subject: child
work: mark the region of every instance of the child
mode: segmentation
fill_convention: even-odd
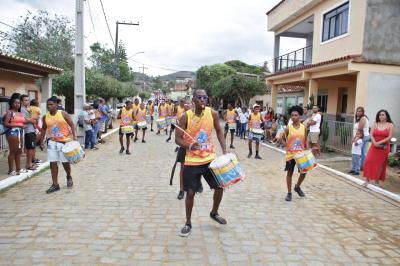
[[[349,173],[353,174],[354,175],[359,175],[360,170],[361,156],[361,152],[363,144],[363,130],[357,130],[356,134],[353,139],[352,144],[352,169]]]

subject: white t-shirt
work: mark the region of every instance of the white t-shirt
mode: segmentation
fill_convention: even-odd
[[[243,124],[248,122],[248,120],[245,114],[242,113],[244,112],[240,112],[239,115],[240,124],[241,122]]]
[[[355,143],[352,144],[352,154],[361,155],[362,145],[363,142],[362,139],[358,139]]]
[[[315,125],[311,125],[310,128],[310,132],[315,133],[319,133],[320,131],[321,116],[318,112],[317,114],[313,114],[312,119],[312,121],[315,121],[316,123]]]

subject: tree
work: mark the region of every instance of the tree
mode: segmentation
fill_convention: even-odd
[[[74,74],[72,70],[70,69],[66,69],[62,75],[56,76],[53,80],[53,93],[59,95],[65,96],[65,107],[67,112],[70,113],[74,113]]]
[[[71,25],[71,21],[66,17],[57,15],[50,16],[48,12],[40,10],[35,13],[28,12],[22,20],[22,21],[15,26],[15,29],[5,36],[5,40],[8,41],[8,44],[3,45],[5,50],[18,56],[65,69],[72,69],[74,60],[73,55],[74,27]]]
[[[153,78],[152,84],[153,82],[153,88],[154,90],[158,90],[162,89],[163,84],[162,83],[161,79],[158,75],[158,77]]]
[[[223,64],[214,64],[216,65],[207,66],[203,66],[197,71],[196,78],[196,83],[198,88],[201,88],[206,90],[207,94],[209,94],[209,96],[216,96],[216,94],[214,86],[216,82],[222,78],[223,78],[236,73],[235,69],[227,65]]]
[[[244,73],[248,73],[258,75],[262,75],[264,71],[263,67],[256,66],[252,65],[249,65],[239,60],[233,60],[225,62],[225,64],[231,67],[237,71],[237,72]]]

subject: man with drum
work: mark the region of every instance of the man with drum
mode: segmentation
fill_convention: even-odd
[[[147,107],[146,105],[147,113],[150,117],[150,126],[151,132],[153,132],[153,128],[154,114],[154,106],[151,100],[148,100]]]
[[[159,119],[163,119],[166,120],[167,118],[167,107],[165,103],[165,99],[163,99],[162,98],[161,103],[158,109],[158,113]],[[168,128],[166,124],[164,129],[166,130],[166,135],[168,135]],[[158,128],[158,132],[155,134],[159,135],[162,128]]]
[[[44,147],[44,139],[46,135],[48,140],[47,145],[48,146],[47,153],[48,161],[50,162],[50,166],[52,179],[52,184],[46,192],[48,194],[61,190],[58,181],[58,162],[61,162],[66,173],[67,177],[67,187],[70,188],[73,186],[73,182],[71,174],[71,167],[69,162],[65,157],[62,151],[62,149],[66,143],[76,139],[76,132],[74,123],[68,114],[62,110],[58,110],[57,97],[53,96],[47,100],[47,112],[45,116],[43,116],[43,123],[41,132],[40,145],[42,150]]]
[[[259,149],[260,141],[262,140],[264,132],[261,127],[262,119],[260,112],[260,107],[258,104],[254,104],[253,107],[253,112],[250,114],[249,119],[248,126],[249,124],[249,151],[248,158],[251,158],[252,154],[252,142],[254,141],[256,142],[255,147],[256,145],[256,153],[255,158],[257,159],[261,159],[263,158],[259,156]]]
[[[301,123],[300,118],[303,114],[303,109],[299,106],[294,106],[289,109],[289,113],[292,121],[285,130],[286,143],[286,162],[285,171],[287,171],[287,177],[286,175],[288,193],[285,199],[287,201],[292,201],[292,178],[296,164],[295,157],[297,155],[303,153],[307,150],[306,133],[306,127]],[[305,173],[300,173],[297,183],[294,188],[294,191],[297,192],[300,197],[304,197],[305,195],[300,186],[304,180],[306,175]],[[284,142],[284,140],[280,140]]]
[[[171,121],[171,125],[170,129],[169,136],[166,141],[167,142],[169,142],[171,139],[173,131],[174,133],[175,127],[175,123],[177,123],[177,119],[183,114],[184,110],[184,101],[182,100],[181,99],[179,105],[175,104],[173,106],[172,112],[170,118],[172,122]],[[168,112],[169,114],[169,111]]]
[[[179,235],[186,238],[191,232],[192,227],[191,218],[195,194],[200,188],[202,175],[212,189],[214,189],[213,203],[213,207],[210,213],[211,218],[220,224],[224,225],[228,222],[218,214],[218,209],[223,196],[223,190],[218,184],[208,165],[215,159],[215,147],[212,141],[212,129],[215,128],[218,140],[222,149],[223,154],[226,154],[225,140],[220,126],[217,112],[206,106],[208,97],[205,91],[200,89],[194,89],[193,96],[194,109],[189,110],[183,114],[179,121],[179,126],[185,131],[177,130],[175,134],[175,143],[186,149],[185,162],[185,166],[183,171],[184,189],[187,193],[185,202],[186,210],[186,222]]]
[[[131,137],[132,139],[133,133],[133,122],[135,121],[134,117],[134,113],[132,105],[132,102],[129,100],[125,102],[126,106],[121,109],[117,119],[121,119],[120,124],[119,135],[119,139],[121,147],[120,150],[120,154],[122,154],[125,150],[125,148],[123,144],[123,136],[126,135],[126,154],[129,155],[131,154],[129,150],[130,142]]]
[[[143,101],[140,105],[139,109],[136,111],[135,116],[136,120],[135,127],[135,137],[134,141],[135,143],[138,139],[138,131],[141,130],[142,130],[142,143],[145,143],[144,137],[145,139],[145,133],[147,129],[146,115],[146,111]]]
[[[226,123],[225,126],[225,133],[224,135],[225,139],[226,139],[228,131],[230,131],[231,135],[231,139],[230,146],[231,149],[235,149],[235,147],[233,145],[234,135],[236,130],[238,130],[238,128],[236,128],[236,118],[238,115],[236,110],[234,109],[232,104],[230,103],[228,103],[228,108],[225,112],[224,114]]]

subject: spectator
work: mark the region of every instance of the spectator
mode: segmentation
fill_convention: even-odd
[[[99,101],[99,110],[101,115],[100,124],[100,134],[103,133],[105,133],[107,131],[107,127],[106,124],[108,119],[107,106],[105,104],[105,100],[102,98],[100,98]]]
[[[240,121],[238,116],[235,117],[236,125],[237,130],[240,126]],[[239,106],[238,105],[236,109],[235,107],[236,115],[239,111],[240,109],[241,111],[241,107]],[[234,135],[239,136],[239,132],[240,131],[236,130],[236,134]]]
[[[355,175],[359,175],[360,173],[361,153],[363,142],[363,132],[362,130],[358,130],[353,138],[352,143],[352,168],[350,172],[348,172]]]
[[[58,98],[57,99],[57,110],[60,110],[65,111],[65,109],[62,105],[62,100]]]
[[[98,102],[97,102],[93,104],[93,108],[95,117],[95,121],[94,122],[92,125],[94,135],[96,139],[96,144],[100,142],[99,128],[100,128],[101,115],[99,110],[99,106]]]
[[[367,145],[370,140],[370,123],[368,118],[365,114],[365,111],[363,107],[358,107],[356,110],[355,118],[355,122],[353,130],[353,136],[356,136],[355,135],[358,130],[362,130],[363,132],[363,145],[361,149],[361,157],[360,170],[363,170],[364,166],[364,163],[367,151]]]
[[[29,109],[29,100],[28,95],[22,95],[20,96],[21,106],[21,112],[24,116],[25,118],[24,137],[24,141],[26,152],[26,169],[29,170],[36,170],[36,168],[33,164],[33,161],[35,157],[36,139],[36,135],[35,128],[34,124],[38,121],[38,118],[32,118],[30,112],[28,111]]]
[[[376,119],[374,124],[372,127],[372,133],[371,138],[372,144],[370,148],[366,157],[364,168],[364,176],[366,179],[366,185],[371,181],[369,180],[374,180],[377,185],[379,180],[384,181],[386,174],[386,168],[388,157],[390,150],[390,140],[393,134],[393,126],[391,118],[389,114],[386,110],[380,110],[376,115]]]
[[[321,115],[319,112],[318,106],[313,106],[313,113],[311,118],[308,124],[310,127],[308,137],[308,141],[310,145],[312,152],[315,157],[317,157],[320,155],[319,142],[320,129],[321,119]]]
[[[240,125],[239,130],[240,139],[245,139],[246,135],[246,126],[247,128],[248,119],[245,114],[244,112],[246,112],[246,108],[244,106],[243,110],[239,110],[238,114],[239,118]]]
[[[92,126],[95,122],[95,116],[94,112],[88,104],[83,105],[84,113],[84,119],[85,139],[85,149],[89,149],[96,150],[97,148],[95,147],[96,141],[96,137],[94,134],[93,128]]]
[[[270,131],[272,128],[274,121],[275,115],[274,111],[272,107],[268,107],[267,111],[263,117],[264,127],[264,129],[266,137],[266,141],[272,142],[272,139],[270,135]]]
[[[30,102],[29,112],[32,118],[35,118],[37,122],[35,123],[34,123],[36,138],[36,144],[39,145],[40,139],[40,133],[42,125],[42,121],[41,116],[42,118],[40,107],[39,109],[39,104],[38,100],[34,99]],[[33,159],[33,163],[38,164],[43,162],[40,159],[36,158],[36,154],[35,152]]]

